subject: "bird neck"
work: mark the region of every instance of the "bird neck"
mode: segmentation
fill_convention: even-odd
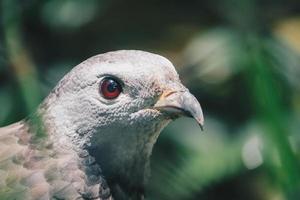
[[[164,124],[154,132],[151,129],[147,131],[140,129],[125,128],[121,131],[112,133],[104,129],[93,135],[91,146],[87,149],[90,155],[94,157],[96,161],[101,167],[102,173],[109,185],[113,196],[117,199],[141,199],[144,193],[144,189],[150,172],[149,164],[150,166],[150,158],[153,147],[161,130],[165,124]]]

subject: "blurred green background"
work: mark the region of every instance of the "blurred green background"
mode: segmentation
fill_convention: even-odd
[[[201,103],[206,117],[205,130],[202,134],[196,123],[189,119],[180,119],[170,125],[164,130],[155,147],[152,158],[152,175],[147,188],[147,199],[168,199],[209,200],[220,199],[237,200],[275,200],[300,200],[300,34],[300,0],[192,0],[188,1],[176,0],[144,0],[1,0],[0,9],[0,127],[22,119],[31,113],[64,74],[77,64],[93,55],[113,50],[124,49],[137,49],[149,51],[164,55],[174,63],[183,81]]]

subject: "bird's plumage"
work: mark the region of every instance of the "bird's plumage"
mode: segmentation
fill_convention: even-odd
[[[203,121],[202,111],[198,102],[180,82],[178,75],[170,61],[158,55],[140,51],[116,51],[92,57],[77,66],[63,78],[39,107],[36,112],[26,119],[12,125],[0,129],[0,199],[142,199],[144,188],[148,174],[149,159],[154,144],[160,132],[172,119],[182,115],[189,115],[193,117],[202,125]],[[99,85],[105,77],[112,77],[120,82],[122,86],[122,92],[116,99],[105,99],[99,90]]]
[[[30,129],[25,121],[22,121],[0,129],[0,199],[56,199],[93,199],[101,196],[101,199],[109,199],[110,193],[106,182],[101,176],[100,166],[95,163],[93,158],[87,154],[78,155],[72,149],[56,147],[49,139],[48,136],[45,138],[34,139]]]

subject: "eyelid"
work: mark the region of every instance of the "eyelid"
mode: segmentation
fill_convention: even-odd
[[[102,79],[100,81],[101,83],[104,79],[109,78],[115,79],[121,86],[123,88],[125,85],[123,81],[118,77],[114,75],[110,74],[103,74],[97,77]]]

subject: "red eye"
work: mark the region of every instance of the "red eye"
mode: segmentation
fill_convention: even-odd
[[[100,86],[100,91],[103,97],[107,99],[113,99],[117,98],[122,91],[122,88],[120,84],[114,79],[110,77],[109,77],[102,79]]]

